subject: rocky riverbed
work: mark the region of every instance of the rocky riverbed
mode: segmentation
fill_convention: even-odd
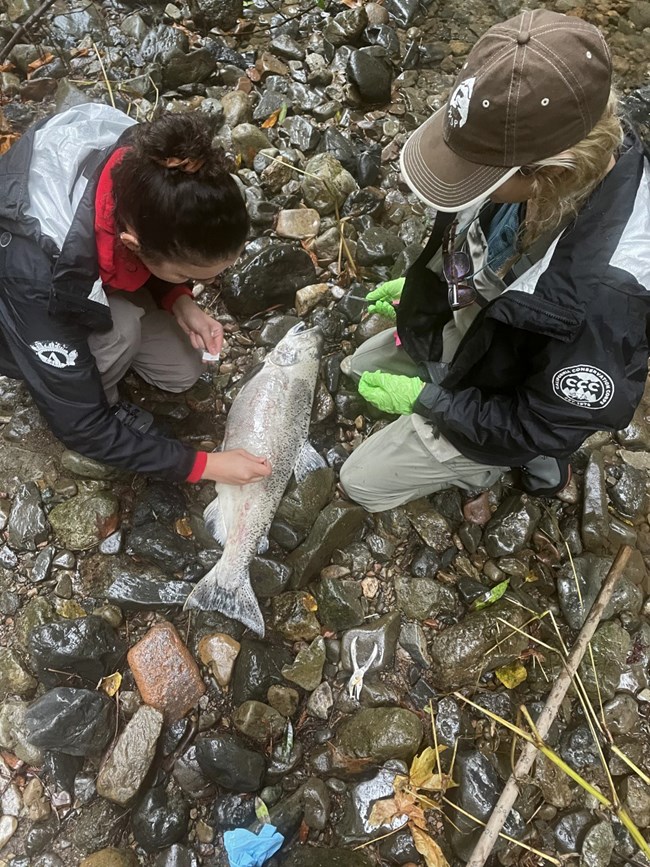
[[[443,769],[456,783],[443,806],[439,785],[421,821],[453,867],[464,865],[478,836],[473,817],[485,822],[511,769],[511,734],[484,711],[514,722],[522,703],[536,716],[559,670],[558,648],[572,643],[621,543],[635,548],[580,675],[607,734],[600,742],[615,789],[644,836],[650,826],[650,790],[641,777],[650,772],[650,525],[648,521],[650,391],[627,430],[593,436],[575,456],[573,485],[557,500],[534,500],[519,493],[514,476],[471,496],[451,490],[374,518],[341,497],[336,475],[352,448],[388,420],[366,405],[340,370],[342,359],[389,322],[366,314],[363,296],[379,281],[401,274],[417,254],[433,219],[400,182],[397,157],[408,133],[442,103],[477,34],[520,9],[518,0],[404,0],[283,3],[279,0],[195,0],[186,3],[58,2],[18,40],[0,67],[0,150],[40,117],[87,100],[110,101],[142,120],[158,109],[201,112],[213,120],[216,139],[237,158],[253,227],[242,261],[220,283],[198,296],[225,324],[227,340],[220,364],[181,398],[153,391],[134,376],[124,383],[124,397],[144,405],[196,447],[216,448],[239,381],[299,318],[322,327],[327,343],[313,416],[313,440],[329,466],[287,492],[273,526],[271,550],[253,564],[254,582],[268,628],[263,642],[219,614],[180,611],[192,585],[221,555],[200,519],[213,486],[174,486],[114,472],[64,451],[48,432],[22,384],[0,378],[0,865],[16,867],[226,867],[223,832],[256,826],[256,795],[286,841],[269,865],[348,867],[425,863],[399,816],[372,822],[373,804],[394,795],[395,782],[428,747],[440,745]],[[561,860],[572,853],[584,867],[647,864],[624,828],[554,764],[539,760],[505,828],[510,835]],[[613,51],[618,84],[630,113],[648,135],[650,2],[557,0],[550,7],[586,18],[604,28]],[[571,692],[548,739],[565,762],[606,793],[609,785],[583,707]],[[0,49],[39,5],[36,0],[8,0],[0,12]],[[544,864],[536,854],[500,841],[494,864]],[[354,646],[361,663],[378,647],[357,700],[348,693]]]

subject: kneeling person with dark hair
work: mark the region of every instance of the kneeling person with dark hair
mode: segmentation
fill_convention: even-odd
[[[212,280],[239,258],[250,226],[245,204],[223,152],[214,148],[205,122],[194,115],[167,116],[140,126],[121,112],[104,105],[88,104],[74,108],[35,126],[0,159],[0,373],[23,380],[56,436],[69,448],[109,465],[179,481],[207,479],[236,485],[255,481],[271,473],[267,460],[241,451],[206,454],[152,430],[150,415],[118,400],[117,384],[131,367],[150,384],[171,392],[182,392],[194,384],[203,370],[202,353],[219,354],[223,338],[222,326],[195,304],[188,282]]]

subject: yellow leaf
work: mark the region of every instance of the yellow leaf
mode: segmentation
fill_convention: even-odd
[[[418,788],[430,791],[443,792],[457,785],[448,774],[444,774],[432,773],[427,779],[422,782]]]
[[[109,697],[113,697],[119,690],[122,682],[122,676],[118,671],[102,679],[100,683],[100,687]]]
[[[188,538],[192,537],[193,533],[189,519],[186,517],[182,517],[184,518],[177,519],[175,523],[175,529],[177,534],[183,537]]]
[[[519,661],[514,662],[496,669],[495,673],[500,682],[508,689],[513,689],[523,682],[527,679],[527,671],[524,665]]]
[[[410,769],[410,784],[415,788],[423,788],[423,782],[429,779],[433,771],[437,766],[439,754],[446,749],[446,745],[440,745],[435,749],[431,747],[427,747],[423,752],[414,757]]]
[[[281,109],[278,109],[271,114],[261,125],[261,128],[266,129],[274,127],[278,121],[280,115]]]
[[[449,864],[438,844],[426,833],[418,827],[412,825],[410,828],[413,838],[414,845],[419,853],[424,857],[427,867],[449,867]]]
[[[379,827],[386,824],[390,824],[396,817],[400,815],[394,798],[379,800],[374,803],[368,819],[368,824],[373,827]]]
[[[409,783],[409,778],[404,775],[397,774],[393,781],[393,788],[395,793],[402,792],[408,787]]]

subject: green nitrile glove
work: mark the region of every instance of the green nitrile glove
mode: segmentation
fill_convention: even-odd
[[[405,277],[385,282],[379,285],[366,296],[366,300],[375,303],[370,303],[368,309],[370,313],[378,313],[395,322],[396,316],[394,305],[395,302],[399,301],[405,282]]]
[[[363,373],[358,386],[359,393],[369,402],[384,412],[401,415],[413,412],[413,406],[425,383],[417,377],[411,377],[376,371],[371,372],[367,371]]]

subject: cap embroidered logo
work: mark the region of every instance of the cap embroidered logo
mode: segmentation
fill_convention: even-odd
[[[552,383],[554,393],[562,399],[573,405],[593,409],[603,409],[610,403],[615,391],[614,384],[610,376],[598,368],[586,365],[576,365],[558,371],[553,377]]]
[[[476,80],[476,78],[472,77],[460,82],[454,90],[449,100],[448,107],[448,122],[452,127],[459,128],[464,126],[468,117],[471,98]]]
[[[60,368],[64,368],[70,366],[74,366],[78,356],[78,351],[57,342],[50,341],[46,342],[37,341],[29,346],[36,354],[41,361],[53,367]]]

